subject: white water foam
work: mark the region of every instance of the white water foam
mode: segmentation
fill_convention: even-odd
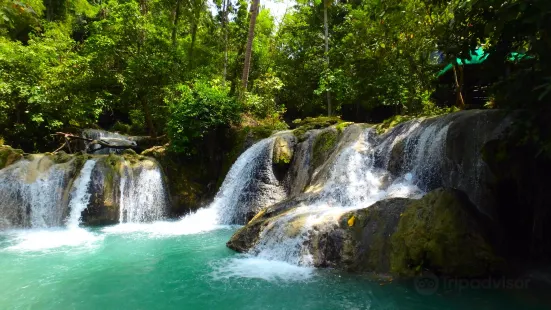
[[[77,247],[80,249],[93,249],[100,245],[103,238],[103,236],[95,234],[80,228],[73,229],[57,228],[51,228],[47,229],[14,230],[3,233],[10,238],[13,245],[5,248],[6,251],[27,252],[43,252],[58,251],[62,248],[72,251]]]
[[[279,282],[283,281],[287,282],[306,281],[312,279],[315,275],[315,269],[311,267],[305,267],[299,266],[282,261],[269,260],[248,255],[240,255],[240,257],[227,259],[216,262],[211,275],[215,280],[229,279],[234,278],[245,278],[260,279],[272,282]]]
[[[218,229],[222,229],[232,227],[229,225],[223,225],[217,224],[217,220],[218,210],[212,207],[200,209],[196,212],[185,216],[177,221],[160,221],[149,223],[123,223],[113,226],[106,227],[101,230],[105,233],[116,234],[144,233],[154,237],[165,237],[185,235],[196,234],[202,233]]]

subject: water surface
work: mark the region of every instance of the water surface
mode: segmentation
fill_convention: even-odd
[[[541,292],[534,288],[522,290],[498,290],[440,291],[428,296],[420,295],[411,283],[402,283],[374,280],[367,276],[297,266],[282,262],[265,260],[236,253],[225,247],[225,243],[237,228],[229,226],[209,227],[203,231],[192,226],[183,228],[184,221],[147,224],[126,224],[94,229],[64,229],[7,231],[0,235],[0,309],[549,309],[551,304],[546,303]]]

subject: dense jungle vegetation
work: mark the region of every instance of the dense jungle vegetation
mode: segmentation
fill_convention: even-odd
[[[60,143],[51,134],[59,131],[76,133],[81,128],[98,127],[135,135],[169,136],[173,151],[189,154],[197,153],[195,144],[217,128],[258,125],[279,129],[287,128],[295,119],[323,115],[339,116],[349,121],[378,121],[396,115],[404,119],[411,116],[430,115],[471,107],[522,109],[528,112],[523,126],[526,137],[538,143],[543,154],[551,154],[548,123],[551,88],[551,0],[360,0],[342,1],[300,0],[290,3],[284,15],[276,17],[257,0],[147,0],[0,0],[0,139],[5,143],[31,151],[51,151]],[[471,104],[465,84],[478,84],[485,92],[483,105]],[[477,49],[483,49],[485,60],[475,71],[460,63],[469,60]],[[440,88],[451,90],[454,100],[443,100],[434,94]],[[452,64],[451,79],[443,79],[438,73],[448,64]]]

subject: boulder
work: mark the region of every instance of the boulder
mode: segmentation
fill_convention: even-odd
[[[306,243],[313,258],[313,264],[318,267],[331,267],[356,272],[371,272],[408,277],[424,270],[429,270],[437,274],[450,276],[469,277],[481,276],[493,273],[503,267],[503,261],[494,253],[488,233],[484,230],[487,219],[481,218],[464,193],[451,189],[438,189],[417,200],[413,199],[396,198],[380,201],[366,208],[348,212],[341,215],[336,224],[330,221],[314,226],[308,234]],[[302,195],[299,199],[291,199],[270,207],[259,213],[245,226],[236,232],[226,245],[239,252],[247,252],[260,242],[263,230],[280,217],[288,215],[294,207],[299,205],[308,198]],[[301,225],[300,217],[290,217],[287,231],[292,234],[294,224]]]
[[[0,169],[2,169],[12,164],[22,158],[23,158],[23,151],[19,149],[14,149],[11,147],[7,145],[0,145]]]
[[[297,138],[293,135],[289,133],[290,134],[281,134],[276,137],[274,142],[272,159],[273,169],[275,174],[278,179],[282,179],[288,170],[292,161]]]

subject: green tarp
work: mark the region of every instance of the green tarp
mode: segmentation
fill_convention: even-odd
[[[480,64],[484,62],[488,57],[490,53],[485,53],[482,48],[477,48],[474,53],[471,51],[471,59],[464,59],[456,58],[456,62],[459,66],[476,64]],[[508,58],[509,61],[515,61],[525,59],[523,58],[530,59],[534,57],[528,56],[527,55],[515,52],[511,52]],[[453,68],[454,63],[450,63],[445,67],[438,73],[438,78],[444,74]]]

